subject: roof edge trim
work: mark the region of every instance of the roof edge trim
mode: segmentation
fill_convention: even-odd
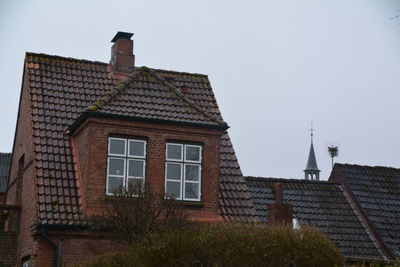
[[[68,127],[67,131],[73,133],[87,118],[91,116],[105,118],[115,118],[129,120],[134,120],[139,121],[156,123],[163,124],[169,124],[176,125],[191,126],[212,129],[225,131],[230,127],[227,125],[221,125],[191,122],[187,122],[168,120],[157,119],[137,117],[133,116],[123,115],[118,115],[105,113],[94,111],[84,111],[75,121],[72,125]]]
[[[333,184],[338,185],[342,184],[340,182],[330,181],[325,181],[319,180],[321,181],[313,180],[309,180],[290,178],[282,178],[266,177],[246,176],[243,177],[247,180],[258,181],[256,180],[271,182],[277,182],[275,181],[284,182],[302,183],[313,184]]]

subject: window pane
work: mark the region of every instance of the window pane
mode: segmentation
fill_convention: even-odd
[[[137,195],[141,192],[142,192],[143,188],[143,179],[135,179],[129,178],[128,181],[128,185],[130,190],[133,190],[133,192],[136,196]]]
[[[125,155],[125,140],[115,139],[111,139],[110,137],[109,142],[109,153],[112,154]]]
[[[192,161],[196,161],[199,162],[200,160],[200,147],[196,146],[187,146],[185,147],[186,153],[186,160]]]
[[[113,192],[123,186],[123,178],[121,177],[117,177],[109,176],[108,179],[108,193],[115,193]]]
[[[200,166],[198,165],[185,165],[185,178],[186,180],[195,181],[199,181],[200,173]]]
[[[176,199],[177,199],[181,198],[180,193],[180,182],[175,182],[168,181],[167,180],[166,193],[168,197],[172,197]]]
[[[181,164],[171,163],[167,163],[167,179],[178,180],[182,179],[181,178]]]
[[[129,142],[129,156],[131,156],[144,157],[145,153],[145,142],[141,141],[137,141],[131,140]]]
[[[144,161],[138,160],[128,160],[129,164],[128,169],[128,176],[141,177],[145,176],[144,175]]]
[[[167,145],[167,159],[178,160],[182,160],[182,145],[168,144]]]
[[[185,198],[192,199],[199,199],[199,184],[195,183],[185,183]]]
[[[109,175],[124,175],[125,165],[124,159],[109,158]]]

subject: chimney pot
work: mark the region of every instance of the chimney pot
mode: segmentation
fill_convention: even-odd
[[[133,53],[133,40],[131,40],[133,33],[122,32],[118,32],[111,41],[114,43],[111,50],[111,58],[110,63],[113,67],[115,72],[124,73],[128,73],[126,74],[132,73],[134,69],[134,65],[135,57]]]

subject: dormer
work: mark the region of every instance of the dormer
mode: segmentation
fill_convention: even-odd
[[[228,126],[222,119],[215,101],[207,76],[203,75],[156,70],[145,67],[136,67],[134,71],[123,80],[119,81],[104,94],[88,105],[69,128],[78,179],[81,185],[82,205],[88,216],[95,213],[104,197],[113,194],[114,189],[138,182],[144,183],[146,189],[165,194],[168,197],[173,197],[187,206],[191,219],[212,218],[219,220],[218,209],[220,166],[220,141]]]

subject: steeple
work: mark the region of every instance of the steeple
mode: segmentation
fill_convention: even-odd
[[[313,128],[311,123],[311,145],[308,158],[306,169],[304,170],[305,174],[305,179],[308,180],[315,180],[319,181],[319,175],[320,171],[318,168],[317,164],[314,150],[313,145]]]

